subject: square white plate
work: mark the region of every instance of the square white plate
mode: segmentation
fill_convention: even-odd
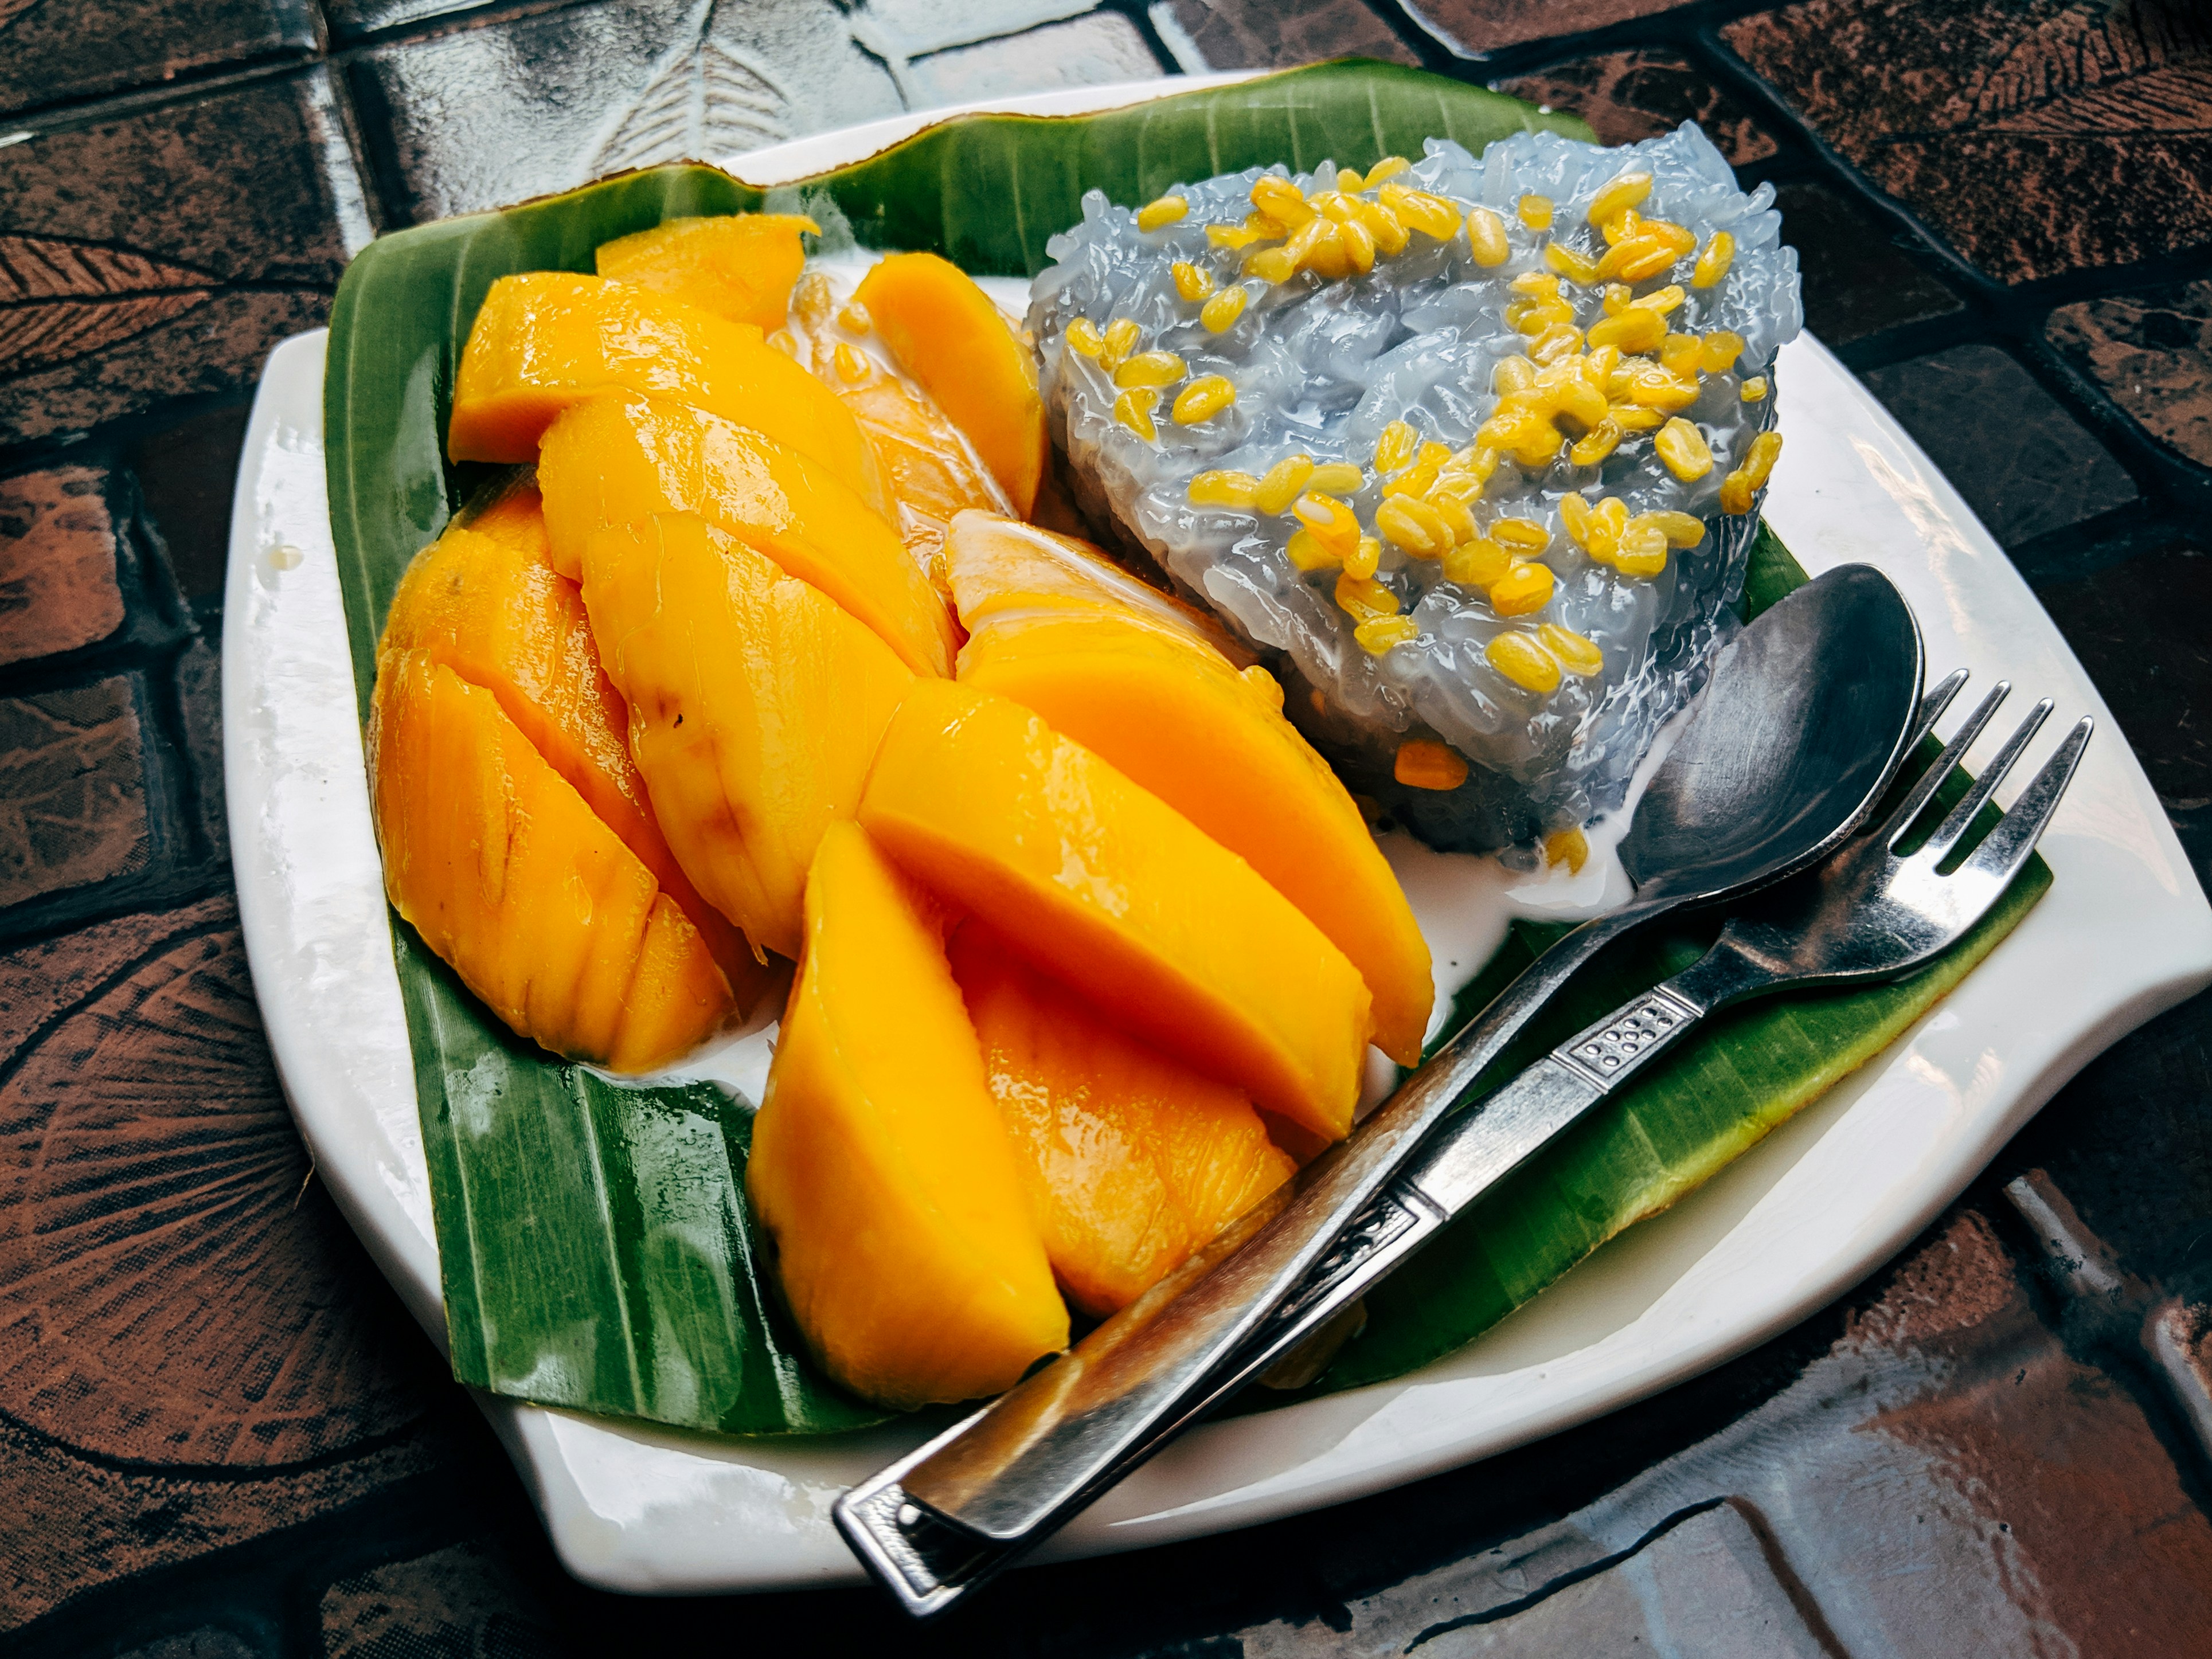
[[[1815,340],[1786,347],[1778,377],[1787,448],[1765,513],[1808,572],[1865,561],[1890,574],[1918,612],[1932,679],[1963,665],[1983,688],[2002,677],[2057,702],[2054,732],[2087,712],[2100,727],[2043,848],[2057,884],[1984,964],[1894,1047],[1665,1215],[1634,1228],[1511,1318],[1453,1356],[1401,1380],[1198,1429],[1103,1500],[1051,1544],[1045,1559],[1138,1547],[1244,1526],[1373,1492],[1521,1444],[1644,1397],[1738,1355],[1829,1302],[1910,1241],[2092,1054],[2212,980],[2212,912],[2139,765],[2087,677],[2000,548],[1914,443]],[[321,396],[324,333],[281,344],[265,368],[237,485],[222,658],[227,791],[245,940],[278,1073],[318,1168],[351,1224],[435,1340],[446,1337],[428,1181],[367,787],[325,489]],[[718,1440],[481,1396],[570,1571],[593,1586],[641,1592],[733,1591],[854,1582],[861,1574],[828,1518],[834,1497],[915,1440],[898,1425],[835,1441]],[[781,145],[731,164],[757,183],[781,182],[856,160],[943,117],[936,111]],[[1197,78],[1001,101],[993,109],[1073,114],[1208,83]]]

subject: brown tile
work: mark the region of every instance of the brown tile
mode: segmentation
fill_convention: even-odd
[[[1862,378],[1945,474],[2001,544],[2009,546],[2079,524],[2138,499],[2133,482],[2119,464],[2010,356],[1991,345],[1966,345],[1867,372]]]
[[[1809,0],[1728,25],[1724,38],[1838,149],[1990,275],[2007,283],[2169,255],[2212,241],[2212,13],[2193,0],[2140,0],[2100,5],[2015,5],[1985,0]]]
[[[277,56],[311,54],[316,46],[313,17],[307,0],[78,0],[65,5],[46,0],[4,0],[0,11],[0,111],[14,112],[64,100],[81,99],[173,79],[180,74]]]
[[[0,172],[0,442],[82,428],[185,393],[232,392],[251,384],[276,340],[321,322],[348,252],[369,236],[369,222],[323,70],[252,84],[201,100],[168,103],[89,125],[45,132],[9,148]]]
[[[0,478],[0,664],[14,663],[72,650],[106,638],[123,623],[125,608],[119,578],[117,534],[106,495],[106,470],[71,465]]]
[[[1582,32],[1671,10],[1692,0],[1406,0],[1406,9],[1426,23],[1437,36],[1472,54],[1519,42]]]
[[[531,1570],[491,1543],[469,1541],[410,1559],[392,1562],[340,1579],[325,1590],[319,1603],[325,1659],[381,1659],[401,1653],[548,1654],[568,1652],[547,1604],[547,1589]]]
[[[226,896],[176,911],[126,917],[0,958],[0,1547],[20,1588],[0,1617],[17,1624],[88,1586],[299,1523],[430,1467],[435,1449],[408,1431],[423,1415],[437,1374],[429,1346],[404,1319],[316,1182],[281,1097],[261,1036],[232,901]]]
[[[372,141],[386,146],[386,198],[416,222],[507,204],[534,194],[561,190],[625,167],[686,157],[715,160],[787,138],[899,112],[904,106],[890,69],[853,40],[847,15],[832,0],[761,0],[744,7],[695,5],[691,0],[622,0],[472,27],[434,40],[372,49],[355,64],[352,83]]]
[[[1192,72],[1245,69],[1285,68],[1335,57],[1357,56],[1417,65],[1419,59],[1375,12],[1358,0],[1160,0],[1151,8],[1151,18],[1182,70]]]
[[[134,873],[148,866],[152,848],[145,736],[139,700],[130,678],[118,675],[83,687],[0,701],[0,908]]]
[[[192,793],[204,835],[218,860],[228,860],[228,842],[222,765],[220,656],[210,641],[195,638],[179,656],[174,671],[178,703],[181,714]]]
[[[2078,580],[2041,584],[2037,594],[2094,680],[2161,798],[2172,808],[2184,810],[2212,801],[2212,642],[2208,642],[2203,623],[2212,613],[2212,556],[2204,546],[2179,543]]]
[[[2112,295],[2061,307],[2045,322],[2045,336],[2097,382],[2120,407],[2158,441],[2203,466],[2212,467],[2212,280],[2199,280],[2146,293]]]
[[[1776,201],[1784,216],[1784,240],[1797,249],[1801,261],[1802,290],[1808,325],[1827,344],[1837,347],[1899,326],[1957,313],[1963,308],[1959,298],[1908,258],[1893,233],[1847,198],[1823,185],[1802,182],[1779,187]]]
[[[200,604],[220,599],[227,568],[232,497],[251,406],[242,402],[231,406],[198,410],[133,442],[125,459],[137,482],[144,512],[161,540],[179,590],[187,600]]]
[[[1661,49],[1633,49],[1577,59],[1498,83],[1498,89],[1534,103],[1578,114],[1589,122],[1603,144],[1632,143],[1670,131],[1686,120],[1696,121],[1733,165],[1742,167],[1775,155],[1775,140],[1686,59]]]

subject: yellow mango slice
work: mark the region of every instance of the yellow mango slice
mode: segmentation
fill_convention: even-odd
[[[793,297],[789,331],[800,357],[852,410],[874,449],[893,520],[913,558],[941,582],[943,550],[951,519],[962,510],[978,509],[1003,514],[1010,503],[988,470],[978,461],[963,435],[929,396],[884,363],[846,331],[835,292],[828,277],[817,273],[801,280]]]
[[[537,459],[543,434],[563,410],[597,393],[622,390],[690,403],[749,424],[773,441],[810,458],[872,505],[881,498],[872,453],[848,410],[823,383],[764,341],[759,331],[623,283],[566,272],[540,271],[503,276],[492,284],[471,327],[456,375],[447,447],[450,459],[525,462]]]
[[[1081,1310],[1102,1318],[1132,1302],[1293,1174],[1296,1163],[1272,1143],[1260,1118],[1243,1093],[1121,1033],[1073,994],[1023,963],[980,920],[969,919],[954,936],[950,956],[1054,1273],[1069,1299]]]
[[[973,511],[955,520],[945,561],[946,579],[964,626],[972,631],[1001,617],[1057,609],[1087,611],[1106,605],[1212,649],[1241,669],[1257,659],[1209,614],[1150,585],[1118,566],[1092,544],[1002,515]]]
[[[602,669],[579,589],[543,562],[544,535],[535,489],[526,486],[510,492],[465,524],[453,526],[411,562],[394,596],[379,647],[380,654],[421,650],[471,684],[489,690],[528,742],[649,871],[659,886],[696,926],[743,1007],[749,1009],[769,978],[740,932],[701,896],[667,846],[628,748],[628,710]]]
[[[933,253],[902,253],[882,259],[862,281],[854,293],[892,356],[965,434],[1021,517],[1027,517],[1035,506],[1049,451],[1035,356],[986,294],[960,269]]]
[[[947,570],[969,640],[960,654],[959,680],[1020,703],[1177,811],[1255,870],[1328,936],[1360,971],[1373,998],[1376,1043],[1401,1065],[1417,1065],[1434,997],[1431,955],[1400,884],[1343,784],[1279,711],[1279,689],[1249,679],[1195,633],[1158,626],[1153,595],[1134,608],[1102,582],[1097,600],[1038,603],[1038,581],[1018,552],[1044,533],[968,514],[957,523]]]
[[[824,835],[805,890],[805,946],[753,1133],[745,1182],[754,1212],[773,1243],[779,1284],[810,1349],[830,1376],[864,1398],[898,1409],[994,1395],[1012,1385],[1036,1359],[1066,1347],[1069,1326],[1000,1115],[988,1088],[975,1037],[945,957],[940,922],[928,897],[885,860],[856,826],[841,823]]]
[[[879,639],[821,593],[693,514],[669,514],[601,531],[586,544],[582,595],[608,675],[629,704],[629,748],[645,781],[657,819],[678,860],[708,902],[769,951],[799,954],[805,875],[827,828],[853,815],[879,737],[915,677]]]
[[[373,806],[390,901],[429,945],[515,1031],[557,1054],[627,1073],[650,1070],[676,1060],[711,1035],[734,1011],[728,987],[696,929],[640,861],[528,742],[489,690],[469,684],[425,652],[400,650],[381,658],[368,739]]]
[[[938,892],[989,921],[1024,957],[1081,993],[1123,1027],[1328,1139],[1348,1131],[1370,1031],[1370,995],[1352,963],[1316,927],[1237,857],[1107,763],[1013,702],[957,683],[918,680],[888,726],[860,806],[859,820],[891,856]]]
[[[547,433],[538,471],[554,567],[566,575],[578,573],[586,540],[601,527],[638,523],[660,513],[695,513],[768,556],[786,572],[819,590],[882,638],[916,673],[948,674],[957,641],[949,610],[882,516],[813,463],[744,426],[691,406],[617,393],[584,401],[564,414]]]
[[[785,321],[790,294],[805,261],[800,233],[819,234],[818,225],[805,216],[739,214],[671,219],[656,227],[602,244],[595,252],[596,272],[602,277],[629,283],[715,314],[728,321],[773,331]]]

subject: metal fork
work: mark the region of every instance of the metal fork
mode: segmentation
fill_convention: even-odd
[[[1936,792],[1986,726],[2011,688],[2001,681],[1889,813],[1813,872],[1752,898],[1699,962],[1591,1025],[1440,1129],[1185,1411],[1055,1510],[1067,1516],[1319,1331],[1513,1170],[1720,1008],[1793,986],[1894,978],[1922,965],[1964,935],[1989,909],[2030,856],[2073,776],[2094,726],[2085,716],[1985,837],[1960,856],[1972,823],[2053,708],[2043,699],[1924,842],[1911,842]],[[926,1616],[943,1609],[1036,1545],[1048,1528],[1001,1540],[950,1524],[907,1498],[900,1482],[969,1426],[963,1423],[854,1488],[835,1508],[847,1540],[911,1612]],[[1914,741],[1928,734],[1958,681],[1927,701]]]

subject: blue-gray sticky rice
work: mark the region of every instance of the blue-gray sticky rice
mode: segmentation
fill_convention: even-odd
[[[1741,192],[1725,161],[1695,125],[1661,137],[1613,149],[1529,132],[1493,143],[1479,160],[1455,143],[1434,140],[1400,183],[1501,215],[1512,256],[1490,270],[1476,265],[1464,231],[1443,244],[1420,234],[1364,277],[1332,281],[1305,272],[1279,286],[1244,278],[1250,301],[1233,328],[1212,335],[1177,291],[1170,268],[1181,259],[1234,283],[1244,255],[1210,246],[1205,227],[1243,221],[1259,168],[1176,187],[1190,210],[1176,225],[1140,234],[1133,212],[1089,193],[1081,223],[1047,244],[1055,263],[1036,279],[1028,323],[1038,343],[1048,415],[1080,506],[1109,537],[1136,547],[1261,652],[1286,684],[1286,708],[1348,780],[1435,846],[1478,851],[1522,843],[1617,807],[1656,729],[1695,693],[1711,655],[1731,629],[1758,516],[1719,511],[1721,481],[1775,416],[1777,396],[1742,402],[1744,380],[1772,375],[1776,353],[1802,326],[1796,251],[1783,246],[1771,185]],[[1618,174],[1644,170],[1655,181],[1640,212],[1688,228],[1700,249],[1720,229],[1736,240],[1729,274],[1711,289],[1690,287],[1692,258],[1635,286],[1638,295],[1678,282],[1689,296],[1668,322],[1678,331],[1735,331],[1746,344],[1734,371],[1705,376],[1703,395],[1685,411],[1711,446],[1716,465],[1695,483],[1677,481],[1638,432],[1596,466],[1575,466],[1566,455],[1534,472],[1502,459],[1474,510],[1479,522],[1532,518],[1550,528],[1554,598],[1535,616],[1498,618],[1481,590],[1445,581],[1440,565],[1385,548],[1380,574],[1420,628],[1419,639],[1376,657],[1359,646],[1334,597],[1334,569],[1301,574],[1285,551],[1296,520],[1189,503],[1190,479],[1210,468],[1260,474],[1288,453],[1370,465],[1379,434],[1395,419],[1458,450],[1497,406],[1492,370],[1529,343],[1503,320],[1514,276],[1547,270],[1542,248],[1554,234],[1586,252],[1606,246],[1585,217],[1596,191]],[[1127,316],[1143,329],[1139,349],[1182,355],[1192,377],[1218,373],[1236,384],[1234,407],[1203,423],[1176,425],[1164,392],[1153,442],[1113,418],[1115,388],[1097,362],[1066,347],[1065,327],[1079,315],[1100,326]],[[1568,492],[1620,497],[1630,513],[1671,507],[1703,519],[1709,533],[1654,580],[1634,580],[1590,560],[1564,532],[1559,503]],[[1604,672],[1539,696],[1505,679],[1482,654],[1494,634],[1547,621],[1561,623],[1603,647]],[[1409,737],[1441,738],[1472,763],[1467,783],[1449,792],[1399,787],[1392,777],[1397,746]],[[1525,229],[1513,210],[1530,192],[1556,204],[1550,231]],[[1583,329],[1601,319],[1601,289],[1562,283]],[[1382,496],[1370,465],[1365,487],[1346,501],[1370,528]],[[1325,161],[1311,174],[1291,175],[1303,193],[1333,188],[1337,169]]]

